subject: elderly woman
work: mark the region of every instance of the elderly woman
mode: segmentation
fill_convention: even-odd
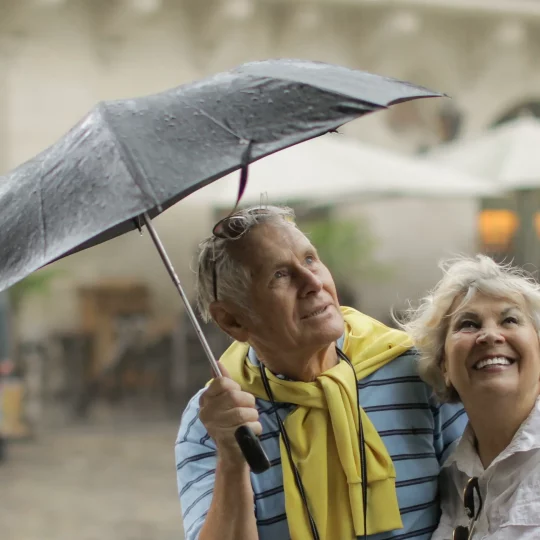
[[[473,259],[460,259],[444,264],[444,277],[416,310],[411,310],[404,326],[411,336],[420,353],[419,366],[421,377],[433,387],[439,399],[445,402],[462,402],[469,418],[469,423],[461,439],[443,466],[441,476],[442,518],[432,540],[479,538],[494,539],[540,539],[540,349],[539,340],[540,318],[540,285],[521,270],[498,264],[488,257],[478,256]]]

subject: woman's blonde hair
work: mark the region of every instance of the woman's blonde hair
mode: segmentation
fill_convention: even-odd
[[[461,257],[444,261],[439,265],[443,272],[443,277],[427,296],[422,299],[416,308],[410,307],[398,323],[410,336],[419,352],[419,373],[422,379],[431,386],[439,399],[443,402],[459,402],[460,398],[455,389],[446,385],[442,370],[444,347],[450,316],[450,309],[456,298],[463,296],[461,303],[456,309],[460,309],[464,305],[478,292],[492,297],[515,300],[524,300],[536,329],[540,331],[540,286],[532,275],[521,269],[508,264],[499,264],[489,257],[482,255],[471,257]]]

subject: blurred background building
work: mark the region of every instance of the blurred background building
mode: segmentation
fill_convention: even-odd
[[[452,148],[528,118],[536,130],[540,124],[540,0],[0,0],[0,173],[5,173],[55,142],[98,101],[155,93],[255,59],[290,57],[326,61],[411,81],[448,94],[452,98],[414,101],[354,122],[341,130],[347,140],[461,172],[501,185],[498,175],[514,145],[523,150],[532,133],[513,135],[484,153],[473,152],[482,167]],[[12,408],[22,407],[23,427],[3,426],[17,438],[46,433],[49,425],[64,426],[121,412],[123,418],[170,419],[177,424],[183,402],[209,377],[209,371],[169,280],[147,236],[133,233],[51,265],[8,290],[9,347]],[[386,322],[391,308],[401,309],[408,299],[415,300],[439,279],[438,261],[442,257],[482,250],[498,257],[516,257],[531,270],[540,263],[535,216],[540,153],[529,150],[526,155],[529,177],[524,198],[521,184],[501,187],[501,196],[489,198],[461,194],[432,197],[391,192],[373,197],[358,193],[345,204],[323,197],[315,204],[305,204],[301,197],[284,201],[269,186],[264,189],[269,202],[294,203],[301,220],[319,242],[335,273],[343,300]],[[235,190],[230,190],[230,204],[213,202],[211,197],[182,201],[155,221],[187,290],[193,291],[193,258],[198,242],[209,233],[215,218],[234,204]],[[206,328],[217,354],[227,343],[212,326]],[[355,253],[337,247],[345,242],[357,246]],[[163,455],[172,462],[172,444]]]

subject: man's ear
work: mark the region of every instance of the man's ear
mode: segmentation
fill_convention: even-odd
[[[230,307],[227,302],[219,301],[214,301],[209,305],[209,310],[213,319],[220,328],[227,334],[235,340],[241,342],[248,342],[248,330],[242,323],[235,310]]]

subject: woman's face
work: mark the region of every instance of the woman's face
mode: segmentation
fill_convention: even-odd
[[[456,298],[450,310],[451,316],[445,341],[443,370],[447,384],[451,384],[456,390],[464,403],[487,397],[499,397],[512,395],[524,399],[536,399],[540,391],[540,351],[539,336],[524,301],[497,298],[478,293],[467,303],[456,310],[464,297]]]

